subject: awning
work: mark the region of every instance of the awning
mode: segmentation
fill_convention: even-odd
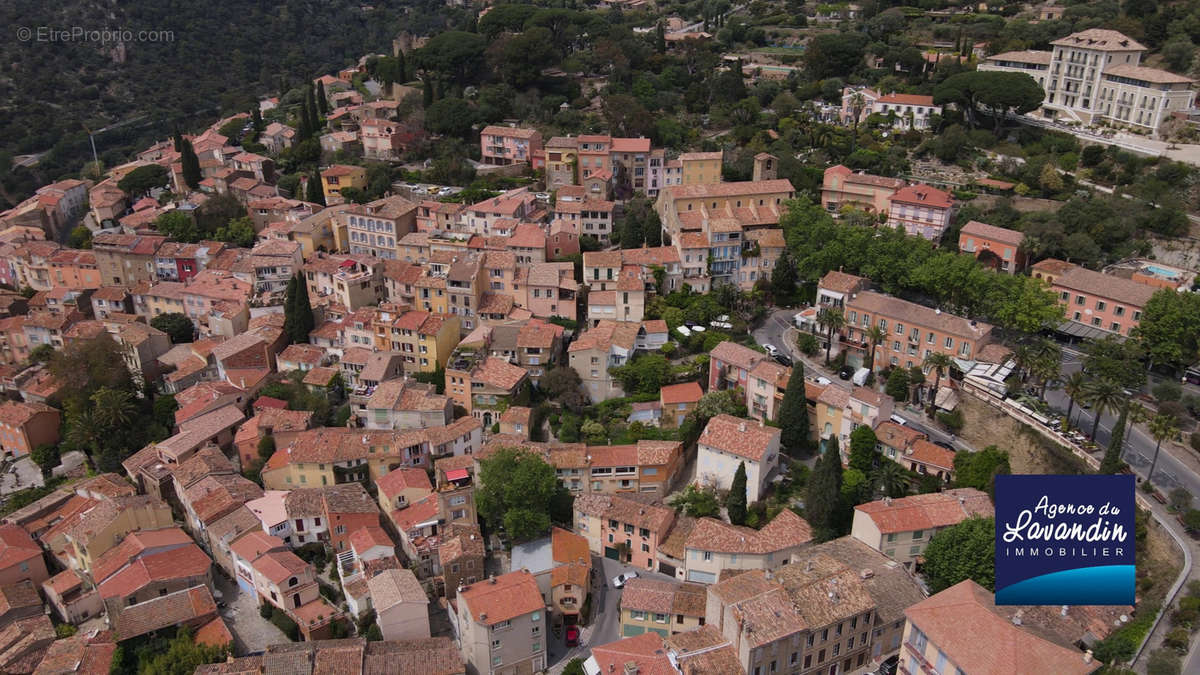
[[[1103,330],[1097,327],[1090,326],[1070,320],[1066,320],[1054,330],[1059,333],[1072,337],[1083,339],[1099,340],[1108,337],[1115,337],[1120,341],[1124,341],[1125,337],[1115,333]]]
[[[947,387],[938,388],[937,396],[935,402],[935,407],[942,410],[951,411],[959,404],[959,398],[958,393]]]
[[[450,481],[466,479],[469,477],[467,469],[454,469],[446,472],[446,479]]]

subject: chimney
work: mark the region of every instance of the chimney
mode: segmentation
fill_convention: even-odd
[[[746,425],[744,421],[739,423],[739,432],[744,433],[746,432]]]
[[[864,580],[872,578],[874,574],[873,570],[867,568],[860,571],[860,578]]]
[[[624,664],[624,675],[636,675],[639,671],[639,667],[635,661],[629,661]]]
[[[811,572],[813,567],[813,564],[811,559],[809,559],[806,564],[805,569],[806,572]]]
[[[1084,652],[1083,659],[1085,664],[1090,664],[1093,660],[1093,651],[1089,649]]]
[[[1011,620],[1014,625],[1020,626],[1022,623],[1023,609],[1019,609],[1014,615]]]

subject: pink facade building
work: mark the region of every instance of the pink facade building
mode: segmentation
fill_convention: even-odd
[[[892,227],[903,227],[908,234],[923,237],[936,243],[950,224],[954,211],[953,197],[947,192],[922,184],[905,186],[891,195],[888,216],[888,225]]]
[[[486,164],[499,165],[508,165],[516,163],[531,162],[534,154],[542,150],[542,136],[537,130],[493,125],[482,129],[480,140],[481,148],[481,161]]]
[[[1024,238],[1023,232],[998,227],[972,220],[961,228],[958,245],[961,252],[971,254],[983,263],[997,270],[1011,274],[1024,268],[1027,261],[1026,253],[1021,248]]]

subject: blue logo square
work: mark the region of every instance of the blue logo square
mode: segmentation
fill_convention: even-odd
[[[998,475],[995,479],[996,590],[995,601],[997,605],[1133,605],[1135,598],[1135,481],[1133,475]]]

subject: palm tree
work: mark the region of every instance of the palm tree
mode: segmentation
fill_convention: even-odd
[[[1156,442],[1155,450],[1150,469],[1147,475],[1147,480],[1152,480],[1161,444],[1165,440],[1174,437],[1178,431],[1177,421],[1175,417],[1171,415],[1160,413],[1152,418],[1149,423],[1149,429]]]
[[[1088,383],[1086,390],[1086,400],[1093,406],[1094,419],[1090,436],[1094,443],[1101,416],[1105,413],[1117,410],[1125,400],[1124,390],[1116,383],[1108,379],[1098,379]]]
[[[109,429],[116,429],[129,426],[132,422],[137,411],[137,407],[130,393],[122,390],[103,387],[95,392],[91,397],[94,407],[93,419],[96,424]]]
[[[1069,399],[1069,405],[1066,417],[1066,430],[1069,430],[1072,424],[1071,415],[1077,398],[1084,394],[1087,381],[1086,377],[1082,371],[1075,371],[1068,376],[1062,383],[1062,389]]]
[[[931,394],[931,405],[935,405],[941,379],[952,364],[951,358],[943,352],[931,352],[924,358],[924,365],[928,368],[935,370],[935,377]]]
[[[845,323],[845,317],[841,310],[835,308],[827,307],[821,309],[817,315],[817,323],[826,329],[827,335],[827,343],[825,364],[830,363],[830,354],[834,332],[841,330]]]
[[[908,481],[903,468],[897,463],[893,461],[882,461],[871,473],[872,482],[885,496],[895,498],[904,496],[908,490]]]
[[[877,345],[886,338],[886,331],[877,325],[871,325],[865,332],[865,336],[870,340],[870,350],[867,357],[867,367],[869,371],[873,372],[874,368],[873,369]]]

